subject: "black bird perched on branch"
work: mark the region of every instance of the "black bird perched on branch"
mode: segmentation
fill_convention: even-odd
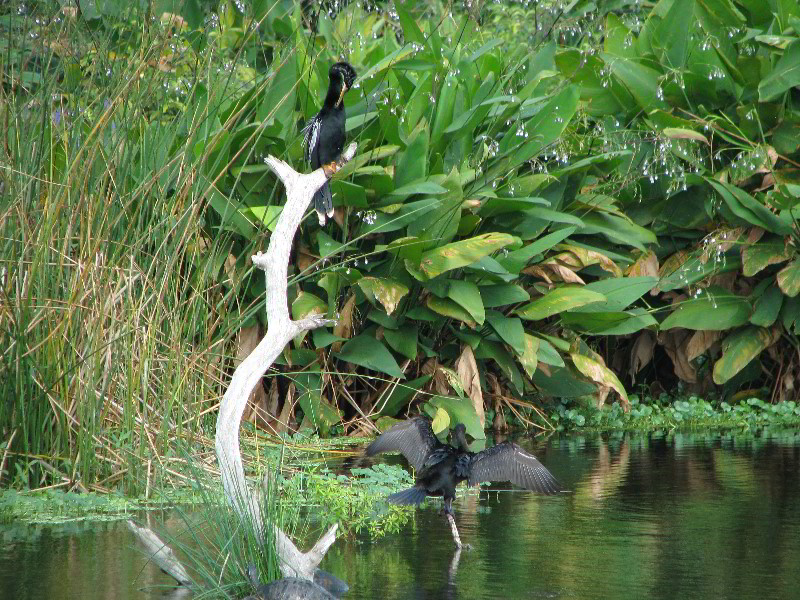
[[[444,511],[450,524],[456,545],[460,548],[461,544],[453,517],[452,504],[457,484],[466,480],[469,486],[488,481],[509,481],[526,489],[546,494],[553,494],[562,491],[561,486],[547,469],[533,456],[514,443],[504,442],[475,454],[469,451],[465,434],[466,430],[463,424],[457,425],[452,432],[456,446],[441,444],[433,433],[430,422],[425,417],[416,417],[390,428],[369,445],[365,453],[369,456],[388,451],[401,452],[416,470],[415,487],[390,495],[387,499],[390,503],[419,505],[426,496],[442,496],[444,500]]]
[[[345,94],[352,86],[356,78],[356,71],[348,62],[337,62],[329,68],[329,87],[321,110],[304,128],[305,157],[314,170],[337,159],[343,151],[345,140],[345,125],[346,117],[343,99]],[[324,225],[326,217],[333,217],[332,195],[327,181],[314,196],[314,206],[319,218],[320,225]]]

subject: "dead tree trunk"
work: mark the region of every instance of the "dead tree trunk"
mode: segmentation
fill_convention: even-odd
[[[252,352],[236,369],[221,404],[218,417],[215,444],[225,494],[237,514],[252,525],[264,540],[264,526],[257,497],[248,489],[245,479],[239,444],[239,430],[242,415],[252,391],[288,343],[300,333],[334,323],[318,315],[294,322],[290,317],[287,302],[287,272],[293,238],[315,192],[338,170],[355,155],[356,146],[353,142],[336,162],[324,166],[309,174],[300,174],[284,162],[272,156],[265,161],[281,180],[287,191],[287,200],[279,218],[265,254],[259,253],[252,257],[253,265],[265,271],[268,326],[266,335]],[[274,526],[276,548],[284,575],[313,579],[314,571],[334,541],[337,528],[336,523],[320,539],[309,552],[302,553],[282,530]]]

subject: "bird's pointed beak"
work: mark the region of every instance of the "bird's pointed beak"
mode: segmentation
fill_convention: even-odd
[[[346,83],[343,82],[342,87],[338,100],[336,104],[337,108],[341,103],[344,95],[348,90],[349,89]]]

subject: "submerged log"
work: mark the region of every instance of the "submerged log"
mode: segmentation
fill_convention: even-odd
[[[127,520],[127,526],[147,549],[150,559],[158,565],[163,571],[174,578],[182,585],[187,586],[191,584],[191,580],[186,571],[180,562],[175,556],[173,552],[153,531],[146,527],[139,527],[133,521]]]

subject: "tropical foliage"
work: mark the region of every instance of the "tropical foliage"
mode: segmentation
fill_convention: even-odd
[[[284,199],[262,160],[268,153],[302,166],[301,127],[320,108],[330,63],[346,57],[361,75],[346,99],[348,137],[358,143],[358,156],[333,180],[335,220],[321,229],[312,217],[304,222],[291,265],[291,309],[295,319],[316,312],[338,317],[338,325],[294,341],[256,398],[262,423],[280,430],[305,423],[325,432],[350,431],[354,419],[401,416],[413,403],[436,419],[437,430],[462,421],[480,439],[489,416],[500,427],[508,417],[545,425],[540,399],[592,396],[599,405],[612,393],[627,410],[629,390],[642,383],[673,389],[781,399],[792,395],[799,365],[796,329],[800,308],[800,257],[796,255],[800,154],[800,9],[790,0],[663,0],[647,10],[637,2],[515,3],[351,3],[315,13],[287,0],[251,4],[155,2],[140,8],[113,1],[62,8],[44,2],[3,7],[2,124],[3,373],[11,400],[0,409],[4,438],[19,430],[15,448],[22,456],[63,456],[54,472],[35,460],[17,461],[18,478],[143,481],[147,459],[208,430],[234,353],[245,354],[266,324],[263,279],[251,269],[249,256],[265,246]]]

